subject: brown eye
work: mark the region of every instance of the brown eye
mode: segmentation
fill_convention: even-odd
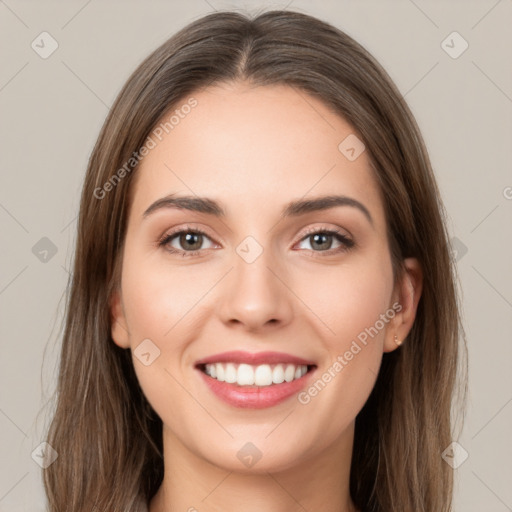
[[[163,247],[171,253],[179,253],[183,256],[190,256],[195,255],[200,252],[201,249],[205,240],[209,240],[209,237],[205,233],[200,230],[194,229],[186,229],[165,235],[163,239],[159,242],[159,246]]]
[[[202,239],[203,235],[199,233],[195,233],[187,232],[188,233],[183,233],[179,235],[178,239],[180,244],[183,248],[192,250],[196,250],[200,248],[202,244]]]
[[[330,255],[334,252],[340,252],[349,249],[355,245],[354,241],[344,235],[340,231],[320,229],[309,233],[300,241],[310,240],[310,248],[315,252],[329,252]],[[338,242],[338,247],[332,248],[333,240]]]

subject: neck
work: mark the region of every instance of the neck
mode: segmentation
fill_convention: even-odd
[[[271,512],[303,512],[307,510],[321,510],[325,512],[357,512],[351,500],[349,490],[350,466],[353,442],[354,424],[352,423],[333,446],[284,470],[243,473],[221,468],[198,456],[185,447],[164,425],[163,432],[164,460],[164,476],[162,484],[150,503],[149,512],[168,512],[172,511],[197,512],[222,512],[239,510],[242,503],[244,512],[257,512],[264,510]]]

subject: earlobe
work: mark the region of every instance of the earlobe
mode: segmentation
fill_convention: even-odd
[[[122,303],[120,291],[115,291],[110,300],[111,326],[111,336],[115,344],[122,348],[129,348],[129,336]]]
[[[417,310],[423,287],[423,274],[421,265],[416,258],[408,258],[404,260],[404,271],[395,288],[394,293],[395,300],[402,306],[388,326],[384,343],[384,352],[390,352],[396,349],[400,346],[406,343],[405,339],[412,328],[416,316]]]

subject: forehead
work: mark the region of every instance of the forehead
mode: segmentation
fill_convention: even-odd
[[[246,83],[235,83],[211,87],[194,93],[177,104],[162,119],[151,134],[154,146],[142,160],[136,172],[134,187],[133,211],[142,212],[153,201],[170,193],[212,197],[224,205],[227,215],[237,215],[243,211],[279,210],[282,205],[292,200],[330,194],[346,195],[363,202],[377,219],[383,215],[378,187],[371,170],[369,158],[365,150],[357,154],[363,148],[352,126],[320,100],[296,88],[284,85],[256,86]]]

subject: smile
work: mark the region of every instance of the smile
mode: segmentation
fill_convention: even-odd
[[[273,406],[291,397],[305,387],[317,366],[310,361],[284,353],[270,352],[253,354],[240,351],[233,351],[210,357],[197,362],[195,366],[206,385],[221,400],[235,407],[259,409]]]
[[[214,364],[206,364],[203,371],[208,375],[218,381],[236,384],[239,386],[267,386],[289,382],[300,378],[308,372],[308,365],[282,364],[277,364],[273,365],[265,364],[258,365],[240,364],[236,364],[231,362],[223,363],[219,362]]]

